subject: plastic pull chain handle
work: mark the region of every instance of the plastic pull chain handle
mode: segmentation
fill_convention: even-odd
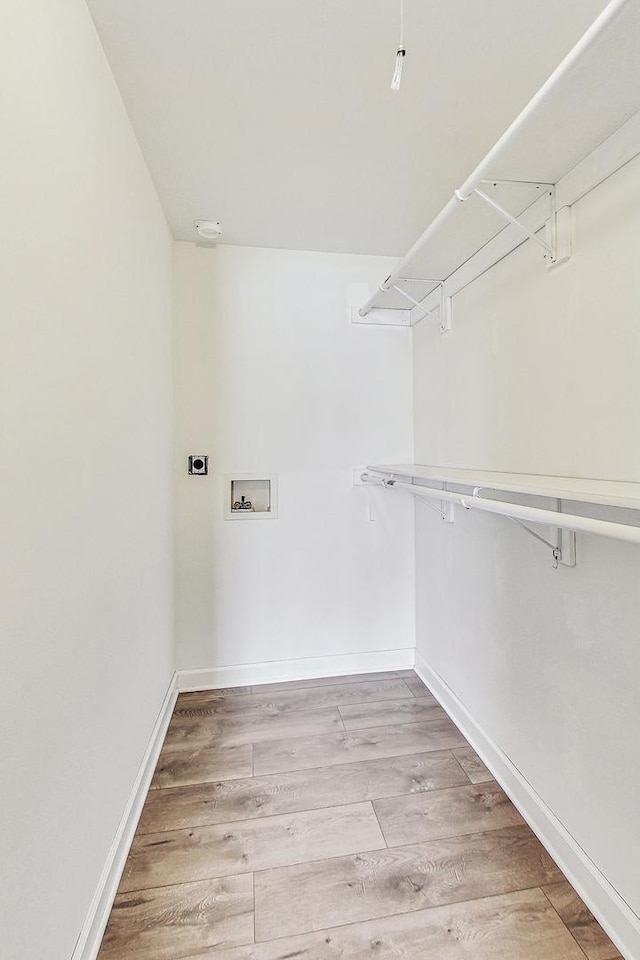
[[[400,89],[404,59],[406,55],[406,50],[404,46],[404,0],[400,0],[400,41],[396,55],[395,68],[391,84],[391,89],[396,92]]]

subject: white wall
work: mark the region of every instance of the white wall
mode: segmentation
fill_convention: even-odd
[[[635,546],[578,534],[576,568],[552,570],[548,551],[504,518],[459,510],[454,527],[445,527],[431,511],[417,507],[417,647],[429,666],[443,678],[487,735],[498,744],[633,910],[640,913],[640,832],[639,695],[640,552]],[[640,235],[637,212],[640,205],[640,162],[636,159],[575,206],[575,255],[569,263],[547,273],[538,250],[529,242],[454,298],[453,331],[443,339],[428,322],[416,327],[414,356],[416,463],[640,481],[638,413],[640,409]]]
[[[172,631],[171,440],[171,242],[167,226],[83,0],[5,0],[0,35],[0,204],[3,240],[0,262],[0,310],[3,332],[0,362],[0,500],[2,513],[0,645],[2,688],[0,699],[0,890],[1,955],[8,960],[68,959],[86,915],[173,670]]]
[[[375,284],[392,262],[387,259],[219,246],[215,249],[183,243],[176,245],[175,270],[176,302],[176,355],[177,622],[179,667],[187,670],[256,665],[248,671],[213,671],[206,679],[229,682],[342,669],[346,672],[411,661],[413,646],[413,507],[409,498],[390,498],[384,491],[352,487],[352,466],[412,456],[410,332],[406,329],[350,325],[347,309],[350,283]],[[223,521],[223,475],[236,471],[278,473],[279,488],[278,519]],[[194,453],[209,454],[211,472],[207,478],[186,476],[186,457]],[[376,521],[370,522],[367,503],[385,501]],[[322,657],[341,657],[330,664]],[[296,667],[282,663],[301,659]]]

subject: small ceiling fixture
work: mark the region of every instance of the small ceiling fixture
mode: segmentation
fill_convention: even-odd
[[[399,91],[401,85],[403,64],[406,54],[406,50],[404,46],[404,0],[400,0],[400,40],[396,55],[395,69],[391,84],[391,90],[395,91]]]
[[[216,241],[220,236],[222,231],[220,221],[202,220],[196,220],[195,225],[198,235],[203,239],[209,241]]]

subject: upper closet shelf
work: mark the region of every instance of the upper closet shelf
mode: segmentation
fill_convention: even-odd
[[[427,486],[434,483],[480,489],[486,491],[497,491],[529,496],[543,497],[579,503],[640,510],[640,483],[632,482],[522,474],[503,472],[479,471],[449,467],[445,468],[413,464],[369,466],[367,470],[383,478],[406,482],[418,486]]]
[[[410,311],[411,323],[431,313],[438,315],[441,331],[449,328],[450,297],[528,238],[538,243],[549,267],[570,257],[570,205],[640,152],[640,0],[611,0],[606,8],[485,157],[438,214],[379,289],[352,317],[359,322],[373,322],[372,310]]]
[[[362,482],[382,485],[388,489],[406,490],[424,499],[439,502],[438,510],[444,519],[453,522],[453,507],[457,505],[467,511],[479,510],[501,515],[515,521],[537,540],[551,548],[555,565],[575,566],[575,532],[579,531],[633,543],[640,544],[640,483],[481,471],[416,465],[370,465],[361,476]],[[527,522],[557,527],[557,539],[553,543],[527,526]],[[602,518],[603,507],[606,515],[613,507],[614,519]],[[537,498],[532,502],[522,502],[522,498]]]

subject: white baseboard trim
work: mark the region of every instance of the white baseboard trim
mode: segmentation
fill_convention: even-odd
[[[174,673],[155,724],[141,764],[109,852],[93,898],[70,960],[96,960],[105,929],[137,825],[177,697],[177,675]]]
[[[632,910],[503,751],[474,720],[468,710],[439,674],[432,670],[420,653],[416,651],[415,670],[440,703],[500,784],[612,940],[626,960],[640,960],[640,919]]]
[[[178,689],[183,692],[260,684],[364,673],[410,669],[414,667],[415,647],[401,649],[331,656],[235,665],[178,671]]]

